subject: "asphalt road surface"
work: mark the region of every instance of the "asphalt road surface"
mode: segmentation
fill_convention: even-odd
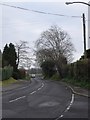
[[[54,120],[58,120],[61,118],[88,118],[88,98],[86,97],[76,95],[72,93],[71,89],[64,85],[59,83],[60,82],[55,82],[44,80],[39,79],[41,78],[33,78],[31,84],[27,83],[27,86],[25,83],[25,86],[3,93],[2,98],[2,117],[5,118],[51,118]]]

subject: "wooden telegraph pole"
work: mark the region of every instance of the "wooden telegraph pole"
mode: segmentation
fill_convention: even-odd
[[[85,16],[84,12],[82,16],[83,18],[83,32],[84,44],[84,58],[86,58],[87,57],[86,52],[86,31],[85,20]]]

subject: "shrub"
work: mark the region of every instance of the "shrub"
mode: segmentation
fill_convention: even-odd
[[[2,80],[6,80],[10,78],[12,75],[13,71],[13,67],[9,66],[5,66],[4,68],[0,68],[0,72],[2,73],[2,78],[1,76]]]
[[[20,76],[18,77],[22,79],[26,77],[26,70],[24,68],[20,68],[19,70],[19,74]]]
[[[53,61],[49,60],[45,61],[41,64],[41,66],[44,77],[50,78],[51,77],[56,73],[55,64]]]
[[[88,72],[90,68],[90,67],[89,63],[90,59],[82,59],[84,60],[80,60],[76,62],[69,65],[68,66],[68,77],[73,78],[76,80],[82,81],[83,80],[88,81],[89,79]]]
[[[52,80],[56,80],[57,81],[61,80],[60,75],[57,73],[53,75],[50,79]]]

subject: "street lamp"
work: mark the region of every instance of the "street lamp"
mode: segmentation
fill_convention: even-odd
[[[85,21],[85,17],[84,12],[82,16],[83,18],[83,32],[84,44],[84,57],[87,58],[86,51],[86,30]],[[90,6],[90,4],[83,2],[68,2],[64,3],[67,5],[71,4],[78,3],[84,4]]]
[[[89,4],[85,2],[67,2],[64,4],[69,5],[70,4],[79,3],[84,4],[90,6],[90,4]]]

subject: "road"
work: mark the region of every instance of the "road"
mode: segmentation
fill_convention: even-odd
[[[40,78],[33,78],[31,84],[28,83],[28,84],[22,87],[3,93],[2,98],[2,114],[3,118],[51,118],[54,120],[58,120],[61,118],[88,118],[88,101],[87,97],[80,96],[73,94],[70,88],[58,82],[54,82],[45,80],[40,80]]]

